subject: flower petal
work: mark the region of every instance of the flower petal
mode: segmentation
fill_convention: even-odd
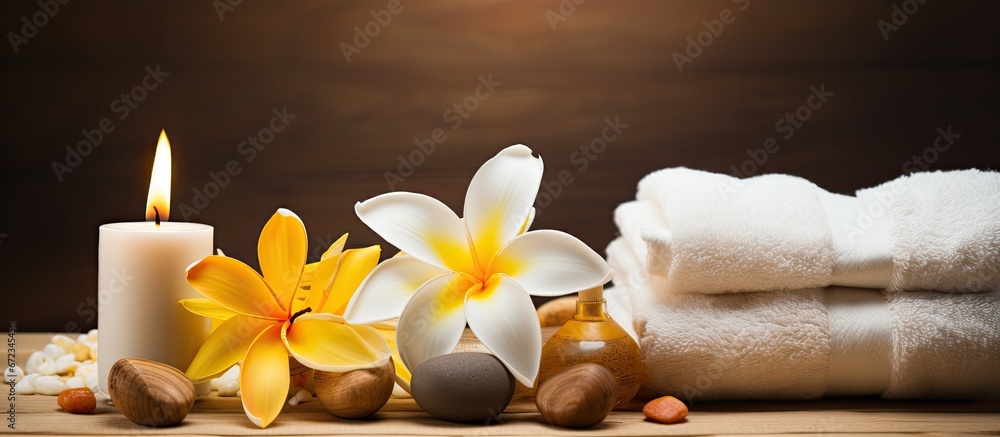
[[[410,392],[410,382],[412,374],[403,361],[399,354],[398,347],[396,340],[397,334],[396,322],[380,322],[369,326],[376,330],[378,334],[384,338],[391,351],[395,372],[395,380],[405,391]]]
[[[529,214],[540,186],[543,170],[542,160],[533,156],[530,148],[520,144],[507,147],[481,166],[471,181],[467,191],[464,207],[464,218],[481,266],[486,267],[501,248],[519,233]]]
[[[227,320],[238,314],[206,298],[190,298],[180,300],[179,303],[187,310],[195,314],[214,319]]]
[[[206,297],[224,307],[241,314],[278,320],[287,317],[285,309],[279,304],[270,288],[263,278],[247,265],[233,258],[218,256],[207,256],[187,268],[187,279],[190,285]]]
[[[605,284],[613,278],[613,270],[602,257],[577,238],[563,232],[551,230],[539,230],[525,233],[517,237],[504,247],[495,259],[489,270],[490,274],[502,273],[511,277],[532,296],[556,296],[575,292]]]
[[[281,340],[293,357],[305,366],[315,369],[332,372],[345,372],[360,369],[376,367],[384,364],[389,359],[391,352],[388,346],[377,332],[368,332],[363,336],[354,328],[342,323],[342,318],[328,314],[306,314],[295,319],[294,323],[286,322],[281,332]],[[377,349],[370,342],[374,342]]]
[[[539,370],[542,346],[541,335],[541,326],[530,297],[514,279],[501,275],[494,275],[487,282],[486,286],[479,292],[470,293],[465,302],[465,309],[471,329],[478,339],[504,363],[518,381],[531,388]]]
[[[401,359],[407,368],[414,369],[428,359],[452,352],[463,334],[466,323],[465,313],[463,309],[464,298],[468,291],[478,291],[479,286],[458,275],[452,274],[445,274],[432,279],[418,289],[404,309],[398,323],[397,332],[397,343]]]
[[[392,356],[392,349],[384,337],[373,326],[365,325],[353,325],[347,324],[347,326],[356,331],[366,343],[382,357],[375,365],[375,366],[384,364],[387,359]]]
[[[303,272],[307,257],[308,241],[304,225],[299,217],[290,210],[280,208],[266,223],[261,233],[258,243],[258,257],[264,278],[274,292],[280,305],[287,311]]]
[[[236,315],[221,324],[207,338],[186,370],[186,375],[193,380],[203,380],[225,371],[238,361],[244,358],[250,346],[256,337],[270,325],[277,324],[272,320],[261,319],[240,315]]]
[[[328,292],[327,288],[332,280],[336,275],[337,270],[339,266],[341,253],[312,264],[316,266],[313,270],[312,277],[310,283],[310,289],[305,301],[300,304],[296,304],[292,311],[295,312],[307,307],[312,308],[316,313],[325,299]]]
[[[355,207],[358,217],[367,225],[387,241],[403,251],[421,260],[439,267],[453,271],[471,273],[476,271],[473,262],[466,231],[460,220],[451,209],[436,199],[422,194],[403,192],[393,192],[381,195],[359,203]]]
[[[282,324],[275,324],[258,336],[250,347],[244,360],[241,365],[240,384],[243,407],[247,416],[253,423],[262,428],[268,426],[276,417],[284,406],[289,386],[289,364],[288,353],[281,340]]]
[[[448,272],[411,256],[399,256],[388,259],[377,266],[358,288],[351,299],[344,314],[348,321],[353,324],[367,324],[399,317],[410,298],[420,286],[430,280]]]
[[[349,233],[345,233],[334,242],[330,246],[321,256],[321,261],[329,258],[340,254],[345,246],[349,235]]]
[[[529,210],[529,214],[519,231],[518,235],[525,233],[530,227],[533,222],[537,210],[533,207]]]
[[[338,256],[342,252],[349,234],[345,233],[337,240],[329,246],[329,247],[322,255],[319,262],[308,263],[304,267],[302,275],[299,281],[299,289],[307,291],[311,289],[311,284],[314,278],[315,271],[321,263],[321,261]],[[296,298],[304,299],[303,294],[298,294]],[[293,314],[295,311],[293,308]]]
[[[334,275],[323,283],[316,281],[314,285],[323,286],[324,296],[318,308],[314,308],[314,312],[332,313],[342,315],[348,303],[356,293],[359,287],[378,264],[381,250],[378,245],[357,249],[350,249],[340,254],[338,266]]]

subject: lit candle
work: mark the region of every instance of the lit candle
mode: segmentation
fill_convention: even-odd
[[[201,297],[186,281],[186,267],[213,252],[213,228],[208,225],[167,221],[169,210],[171,159],[169,143],[165,133],[161,131],[155,155],[146,209],[146,222],[104,224],[100,227],[98,288],[99,294],[99,339],[98,362],[100,392],[108,393],[108,373],[115,362],[123,358],[142,358],[161,362],[185,371],[211,330],[209,319],[188,312],[178,303],[179,299]]]

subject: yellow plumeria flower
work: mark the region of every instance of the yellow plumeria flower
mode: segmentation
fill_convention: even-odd
[[[280,208],[264,226],[258,244],[258,256],[263,276],[236,259],[218,255],[208,256],[187,269],[187,281],[206,297],[179,301],[188,311],[208,317],[225,320],[206,340],[187,370],[187,377],[197,381],[212,377],[242,360],[240,381],[243,407],[248,418],[259,427],[266,427],[275,419],[285,403],[289,385],[289,355],[309,368],[333,372],[342,372],[384,365],[393,353],[384,336],[373,327],[346,323],[342,315],[348,301],[365,278],[378,263],[381,249],[377,246],[342,251],[347,235],[333,245],[325,258],[314,267],[309,295],[304,299],[295,298],[306,263],[308,241],[303,223],[293,212]]]
[[[384,337],[391,350],[396,383],[406,391],[410,391],[411,372],[407,368],[399,355],[396,339],[397,320],[388,320],[368,324]],[[321,257],[322,261],[306,264],[299,286],[302,296],[308,296],[318,267],[323,264],[328,258],[338,256],[346,245],[347,233],[336,240]],[[335,314],[342,316],[347,304],[336,310]],[[330,273],[323,270],[322,274],[326,277]],[[396,256],[401,256],[403,252],[399,252]],[[303,298],[297,295],[297,299]],[[323,282],[323,278],[318,282]]]
[[[575,237],[559,231],[545,230],[526,232],[534,216],[533,203],[541,181],[543,165],[527,146],[515,145],[505,149],[484,164],[473,178],[467,191],[463,220],[441,202],[428,196],[406,192],[387,193],[357,204],[356,211],[360,219],[386,240],[408,254],[387,260],[375,268],[349,303],[345,316],[349,323],[369,323],[398,317],[397,338],[400,356],[410,370],[432,357],[453,352],[467,323],[475,334],[506,366],[521,383],[531,387],[537,376],[542,347],[540,325],[530,296],[557,296],[601,285],[611,280],[613,271],[603,258]]]

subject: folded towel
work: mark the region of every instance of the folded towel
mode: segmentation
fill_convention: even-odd
[[[892,242],[892,257],[895,267],[889,288],[893,290],[906,290],[917,289],[951,291],[976,291],[994,289],[1000,282],[1000,173],[968,170],[949,172],[917,173],[902,177],[873,188],[857,191],[859,200],[875,208],[879,205],[884,207]]]
[[[929,290],[953,292],[987,291],[1000,286],[1000,173],[974,170],[922,173],[903,177],[875,188],[859,191],[857,197],[830,193],[803,179],[786,175],[763,175],[741,180],[730,176],[682,168],[672,168],[655,172],[640,180],[636,201],[625,203],[615,211],[615,221],[624,238],[636,249],[646,272],[664,277],[664,290],[676,293],[718,293],[804,289],[836,285],[896,290]]]
[[[876,290],[838,287],[720,295],[664,293],[664,278],[646,274],[626,239],[617,239],[608,248],[608,260],[616,271],[615,286],[605,293],[609,300],[631,300],[631,304],[608,307],[613,318],[633,321],[647,369],[641,394],[646,397],[673,395],[686,400],[721,399],[802,399],[836,396],[878,395],[888,398],[959,398],[966,399],[997,398],[1000,393],[1000,292],[954,294],[931,292],[881,292]]]

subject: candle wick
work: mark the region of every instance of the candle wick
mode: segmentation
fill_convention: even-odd
[[[306,313],[308,313],[312,311],[311,307],[307,307],[297,312],[293,315],[292,316],[289,321],[289,324],[293,324],[296,318]]]
[[[157,207],[155,206],[153,206],[155,217],[155,222],[156,226],[160,226],[160,222],[161,222],[160,218],[160,214]]]

